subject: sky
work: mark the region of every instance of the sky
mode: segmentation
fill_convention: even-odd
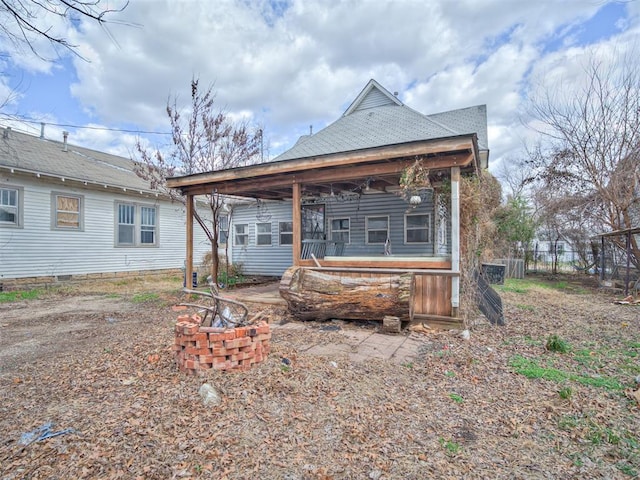
[[[198,77],[201,86],[213,85],[218,105],[236,119],[245,119],[265,132],[265,156],[271,158],[291,147],[301,135],[320,129],[338,119],[372,77],[410,107],[426,115],[481,104],[487,104],[491,171],[522,156],[526,146],[537,140],[527,108],[531,98],[560,84],[575,90],[584,80],[584,68],[593,56],[605,62],[638,61],[633,54],[640,38],[640,0],[617,1],[593,0],[227,0],[131,0],[124,10],[108,14],[105,28],[85,20],[66,22],[55,16],[39,16],[38,22],[77,45],[77,56],[63,49],[54,50],[40,38],[33,41],[39,55],[0,36],[0,101],[2,113],[20,115],[28,122],[10,122],[0,118],[1,124],[39,135],[41,122],[46,122],[45,137],[62,140],[62,130],[70,131],[69,143],[134,158],[136,139],[149,148],[167,149],[171,141],[166,101],[176,98],[178,105],[188,108],[191,78]],[[102,0],[101,7],[117,9],[123,5],[123,0]]]

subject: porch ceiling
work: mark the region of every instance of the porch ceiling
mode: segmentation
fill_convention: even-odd
[[[477,147],[475,135],[394,145],[359,151],[262,164],[168,179],[167,186],[180,190],[182,194],[200,195],[216,191],[221,194],[266,199],[284,199],[292,197],[292,185],[298,182],[302,187],[302,195],[317,195],[344,192],[360,192],[368,185],[370,189],[382,190],[387,186],[397,186],[402,170],[420,155],[432,171],[445,170],[453,166],[472,169],[478,165]]]

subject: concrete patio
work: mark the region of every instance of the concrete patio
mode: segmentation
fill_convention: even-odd
[[[387,360],[400,364],[414,361],[419,354],[421,347],[429,343],[429,337],[423,334],[410,332],[405,332],[398,334],[387,334],[379,333],[374,327],[366,328],[350,327],[347,322],[344,328],[332,326],[331,330],[341,337],[340,343],[320,344],[310,344],[299,349],[308,354],[322,356],[346,356],[352,361],[365,361],[373,358]],[[287,305],[284,299],[278,293],[279,282],[224,291],[224,296],[249,304],[270,305],[283,307]],[[295,330],[316,329],[319,324],[314,322],[300,322],[293,321],[284,323],[271,323],[272,330],[276,332],[280,330]]]

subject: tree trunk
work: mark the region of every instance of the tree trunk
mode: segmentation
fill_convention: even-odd
[[[383,275],[376,278],[358,278],[342,276],[337,272],[329,273],[295,266],[289,268],[283,275],[280,285],[280,295],[287,301],[290,313],[302,320],[352,319],[363,320],[382,320],[386,316],[395,316],[404,321],[410,321],[413,315],[412,304],[416,279],[412,273],[397,275]]]

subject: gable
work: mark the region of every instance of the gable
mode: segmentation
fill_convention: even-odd
[[[301,137],[295,145],[272,160],[279,161],[313,157],[419,141],[440,139],[468,135],[477,135],[482,164],[486,167],[488,156],[486,106],[482,105],[431,115],[425,115],[406,106],[398,98],[372,79],[365,87],[339,119],[314,134]]]
[[[372,108],[396,105],[404,105],[398,99],[372,78],[365,87],[352,103],[342,116],[346,116],[356,112]]]

